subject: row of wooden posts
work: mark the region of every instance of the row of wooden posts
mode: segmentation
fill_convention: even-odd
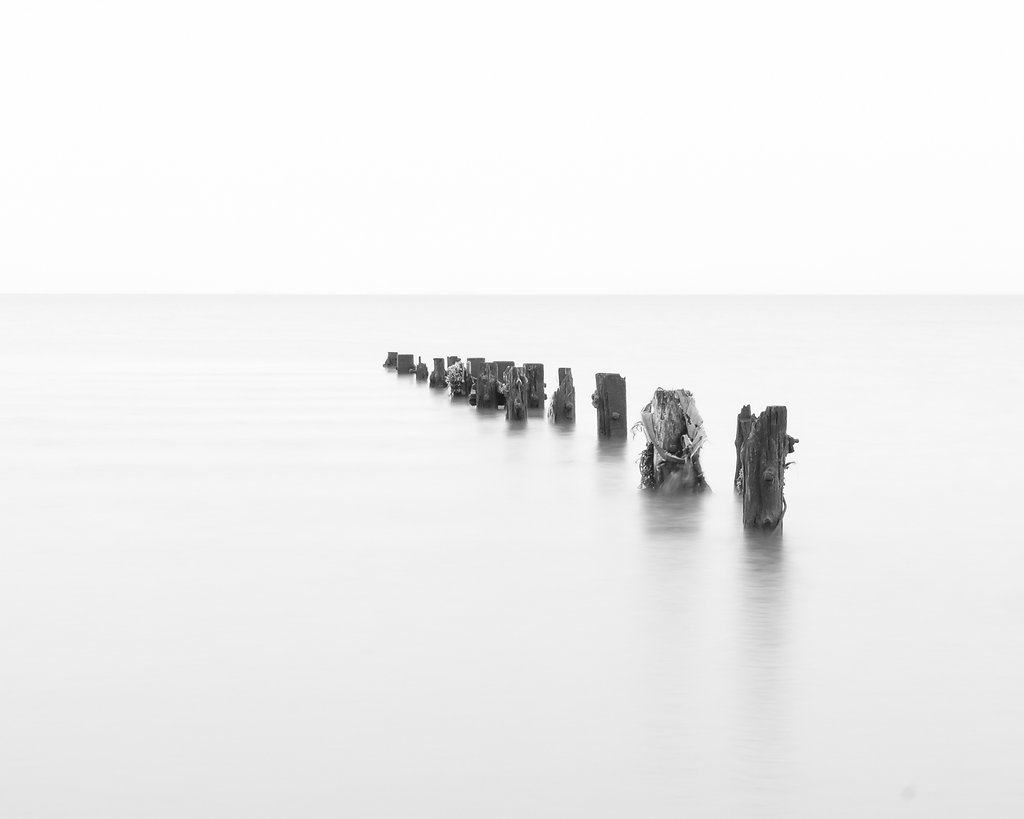
[[[527,363],[517,367],[513,361],[491,361],[470,357],[464,364],[458,356],[434,357],[432,370],[420,359],[414,364],[414,355],[389,352],[384,366],[429,382],[430,388],[448,388],[453,397],[464,396],[480,410],[504,409],[508,421],[525,420],[529,409],[542,409],[547,398],[543,363]],[[769,406],[757,417],[746,404],[737,417],[734,486],[743,501],[743,520],[745,527],[771,530],[779,527],[787,509],[783,491],[787,457],[799,440],[787,434],[787,406]],[[689,391],[658,389],[635,428],[643,428],[649,444],[640,461],[643,488],[687,487],[697,492],[708,489],[699,460],[699,451],[704,441],[703,422]],[[597,411],[598,436],[606,437],[625,436],[628,428],[625,379],[618,373],[596,373],[592,403]],[[558,387],[554,392],[548,414],[554,422],[576,422],[576,399],[571,368],[558,368]]]

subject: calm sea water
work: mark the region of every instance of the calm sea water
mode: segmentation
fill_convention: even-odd
[[[0,766],[0,815],[7,817],[761,817],[1018,817],[1024,810],[1024,549],[1017,525],[1021,496],[1024,299],[609,298],[71,297],[0,299]],[[597,370],[625,375],[632,419],[658,386],[693,390],[710,435],[703,460],[712,496],[653,497],[636,491],[641,439],[601,444],[588,398]],[[538,416],[518,427],[381,367],[386,351],[544,362],[551,394],[557,366],[572,366],[580,398],[577,425],[557,428]],[[782,536],[748,537],[732,490],[734,417],[743,403],[789,405],[790,433],[801,439],[786,479],[789,511]]]

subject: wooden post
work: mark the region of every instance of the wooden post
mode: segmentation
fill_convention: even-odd
[[[411,354],[397,354],[396,359],[396,368],[398,374],[408,374],[415,371],[414,356]]]
[[[478,410],[485,409],[494,409],[496,405],[497,389],[497,373],[496,364],[492,362],[485,364],[485,369],[476,381],[476,390],[477,396],[476,405]]]
[[[798,440],[787,435],[787,406],[769,406],[753,422],[748,436],[742,446],[743,474],[743,521],[745,527],[773,530],[780,526],[786,511],[786,504],[783,493],[786,456],[794,451],[794,447]]]
[[[429,386],[432,388],[442,388],[446,386],[445,377],[445,371],[444,358],[435,357],[433,360],[433,370],[430,375],[429,380]]]
[[[527,416],[529,385],[524,367],[510,367],[506,372],[506,420],[526,420]]]
[[[388,352],[387,357],[383,365],[385,367],[397,367],[397,352]]]
[[[449,367],[461,359],[457,356],[448,356],[446,362],[446,367]]]
[[[505,406],[505,393],[502,385],[506,382],[505,374],[508,369],[514,366],[514,361],[497,361],[493,362],[496,366],[496,378],[498,386],[496,394],[496,407],[501,407]]]
[[[737,417],[737,426],[735,439],[736,461],[734,476],[734,485],[736,493],[743,494],[743,464],[741,451],[743,444],[749,435],[753,420],[750,405],[744,405]]]
[[[483,370],[485,359],[478,357],[472,357],[467,359],[467,365],[470,377],[477,378]]]
[[[428,370],[426,364],[422,363],[422,358],[420,357],[417,364],[416,371],[416,380],[420,381],[428,379]]]
[[[547,397],[544,389],[546,385],[544,381],[544,365],[540,363],[525,363],[522,368],[525,370],[528,383],[528,404],[529,408],[541,408]]]
[[[610,373],[597,373],[596,378],[596,389],[592,397],[593,406],[597,409],[598,425],[598,435],[605,437],[625,435],[627,430],[626,415],[626,390],[625,379],[618,374]]]
[[[553,399],[549,414],[554,422],[564,421],[569,422],[575,422],[575,394],[571,368],[558,368],[559,385],[553,395]]]

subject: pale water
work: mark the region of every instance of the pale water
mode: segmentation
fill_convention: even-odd
[[[1022,299],[710,298],[6,298],[0,302],[0,771],[0,817],[304,817],[1007,817],[1024,815],[1024,538],[1020,536],[1024,314]],[[703,461],[712,496],[652,497],[637,491],[640,439],[601,444],[589,398],[597,370],[623,373],[633,420],[656,386],[692,389],[710,434]],[[580,399],[577,425],[557,428],[539,416],[518,427],[380,366],[388,351],[544,362],[550,395],[559,366],[572,366]],[[746,536],[732,489],[734,419],[742,404],[788,404],[791,433],[800,439],[787,479],[788,512],[782,537]]]

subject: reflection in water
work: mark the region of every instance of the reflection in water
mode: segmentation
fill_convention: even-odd
[[[638,493],[641,499],[644,521],[648,533],[654,536],[683,538],[696,535],[699,531],[705,518],[702,509],[708,499],[706,495],[693,493],[689,491],[671,493],[658,491],[643,491]]]
[[[598,436],[597,439],[597,448],[598,460],[603,462],[610,461],[617,461],[626,455],[631,448],[630,443],[626,438],[616,437],[610,438]]]
[[[780,803],[779,789],[786,778],[779,775],[785,767],[783,757],[786,746],[785,727],[785,650],[787,638],[787,591],[784,540],[781,532],[769,533],[745,531],[741,572],[739,637],[740,659],[739,665],[742,724],[739,745],[744,757],[742,769],[757,776],[749,793],[750,799],[763,805]]]

